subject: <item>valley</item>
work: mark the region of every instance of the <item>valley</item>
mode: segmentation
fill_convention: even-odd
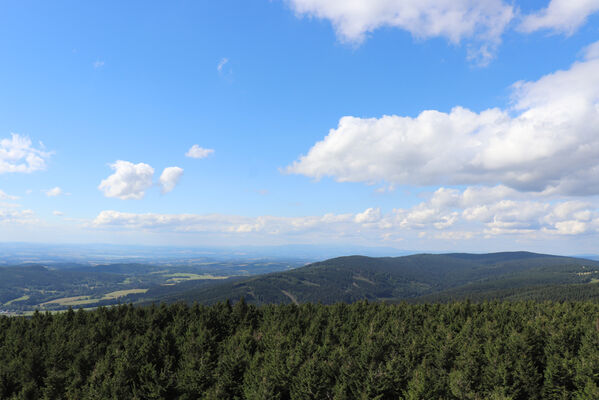
[[[179,265],[124,263],[95,265],[73,264],[52,264],[48,265],[30,264],[0,267],[0,312],[13,315],[29,315],[35,310],[46,311],[60,311],[70,308],[92,308],[123,303],[136,303],[180,292],[213,285],[219,282],[238,277],[246,277],[267,272],[282,271],[303,265],[305,261],[294,259],[247,259],[224,261],[218,261],[202,259],[193,264]]]
[[[192,265],[179,265],[124,263],[94,265],[55,265],[51,267],[35,264],[0,267],[0,312],[28,315],[35,311],[63,311],[71,307],[90,309],[124,303],[143,305],[180,302],[206,304],[229,301],[236,302],[242,298],[252,304],[351,303],[362,300],[391,303],[406,302],[417,303],[430,302],[510,300],[599,300],[599,261],[588,259],[522,252],[505,252],[484,254],[453,253],[447,254],[419,254],[397,257],[379,257],[353,256],[338,257],[305,265],[305,259],[244,259],[224,261],[201,260]]]

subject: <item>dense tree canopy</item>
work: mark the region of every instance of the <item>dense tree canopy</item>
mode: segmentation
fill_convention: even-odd
[[[505,302],[396,305],[362,302],[326,306],[313,304],[253,306],[242,301],[232,305],[223,302],[213,306],[187,306],[182,304],[142,307],[127,305],[90,311],[70,311],[61,314],[37,313],[30,318],[0,317],[0,399],[197,399],[599,399],[599,304],[583,302],[547,303],[527,302]]]

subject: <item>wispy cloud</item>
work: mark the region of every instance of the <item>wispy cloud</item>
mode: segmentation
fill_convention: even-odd
[[[230,83],[232,82],[233,74],[233,70],[230,62],[230,58],[224,57],[218,62],[217,67],[217,72],[220,77],[226,81]]]
[[[223,73],[223,70],[228,62],[229,62],[229,59],[225,57],[226,58],[222,58],[217,65],[217,70],[219,73]]]
[[[51,197],[55,197],[60,195],[63,194],[63,190],[59,187],[54,187],[54,188],[46,190],[45,192],[46,196]]]
[[[0,204],[0,224],[20,224],[18,225],[37,223],[39,222],[35,216],[33,211],[29,209],[20,209],[20,205],[8,205],[8,206]]]
[[[93,67],[96,69],[102,68],[105,64],[105,62],[101,60],[97,60],[93,62]]]
[[[599,0],[574,1],[572,0],[551,0],[547,7],[535,13],[525,16],[518,28],[524,32],[533,32],[539,30],[545,29],[557,32],[562,32],[568,35],[572,34],[586,23],[588,17],[593,14],[599,11]]]
[[[0,200],[17,200],[20,198],[17,196],[10,195],[6,193],[2,190],[0,190]]]

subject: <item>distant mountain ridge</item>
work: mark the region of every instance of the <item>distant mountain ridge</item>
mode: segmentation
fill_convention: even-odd
[[[591,289],[599,293],[599,285],[594,285],[595,281],[599,282],[599,261],[570,257],[524,252],[503,252],[484,254],[455,253],[441,254],[420,254],[398,257],[380,257],[352,256],[338,257],[291,270],[231,281],[205,288],[170,295],[159,300],[168,302],[180,300],[208,304],[229,299],[235,301],[243,297],[246,301],[259,304],[268,303],[288,303],[319,302],[327,304],[338,302],[351,302],[362,300],[395,302],[400,301],[442,301],[472,297],[478,299],[502,298],[507,293],[512,295],[519,290],[523,292],[537,291],[549,286],[586,285],[580,288],[587,292]],[[570,292],[577,292],[570,287]]]
[[[599,300],[599,261],[580,258],[521,252],[505,252],[485,254],[453,253],[443,254],[419,254],[397,257],[343,256],[305,265],[301,262],[257,260],[214,262],[198,265],[167,266],[138,263],[119,263],[91,266],[76,265],[50,266],[31,264],[0,268],[0,311],[31,312],[35,309],[58,310],[74,307],[93,307],[129,302],[140,304],[181,301],[206,304],[230,300],[234,302],[243,297],[247,302],[257,304],[280,303],[350,303],[361,300],[392,302],[444,302],[468,298],[475,301],[490,300]]]

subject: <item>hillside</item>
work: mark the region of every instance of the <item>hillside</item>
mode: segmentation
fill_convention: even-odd
[[[274,262],[251,260],[237,263],[219,262],[194,266],[173,266],[142,264],[113,264],[55,269],[33,264],[0,268],[0,311],[24,313],[36,310],[63,310],[69,307],[93,307],[123,303],[143,304],[180,301],[210,304],[228,299],[235,301],[243,297],[250,303],[350,303],[360,300],[395,302],[444,302],[468,298],[475,301],[495,299],[502,300],[599,300],[599,263],[599,261],[521,252],[485,254],[421,254],[408,256],[376,258],[361,256],[339,257],[297,268],[285,260]]]
[[[0,266],[0,313],[30,313],[37,309],[44,310],[64,310],[70,307],[92,307],[112,305],[122,302],[135,302],[146,301],[195,289],[203,288],[236,276],[248,277],[253,275],[285,270],[304,264],[302,260],[280,259],[240,259],[236,261],[207,261],[197,264],[171,265],[160,265],[136,263],[119,263],[94,265],[70,264],[49,266],[38,264],[26,264],[11,266]]]
[[[592,293],[599,292],[592,283],[599,278],[599,262],[585,259],[521,252],[506,252],[487,254],[422,254],[391,258],[375,258],[360,256],[339,257],[292,270],[226,282],[206,288],[169,295],[159,299],[168,302],[181,300],[191,302],[195,301],[208,304],[229,299],[234,301],[242,297],[250,303],[289,303],[320,302],[326,304],[338,302],[352,302],[363,299],[374,301],[394,301],[426,299],[430,301],[443,301],[473,297],[477,299],[504,298],[517,295],[521,291],[541,291],[548,286],[561,287],[565,285],[585,285]],[[577,287],[569,291],[576,294]]]

